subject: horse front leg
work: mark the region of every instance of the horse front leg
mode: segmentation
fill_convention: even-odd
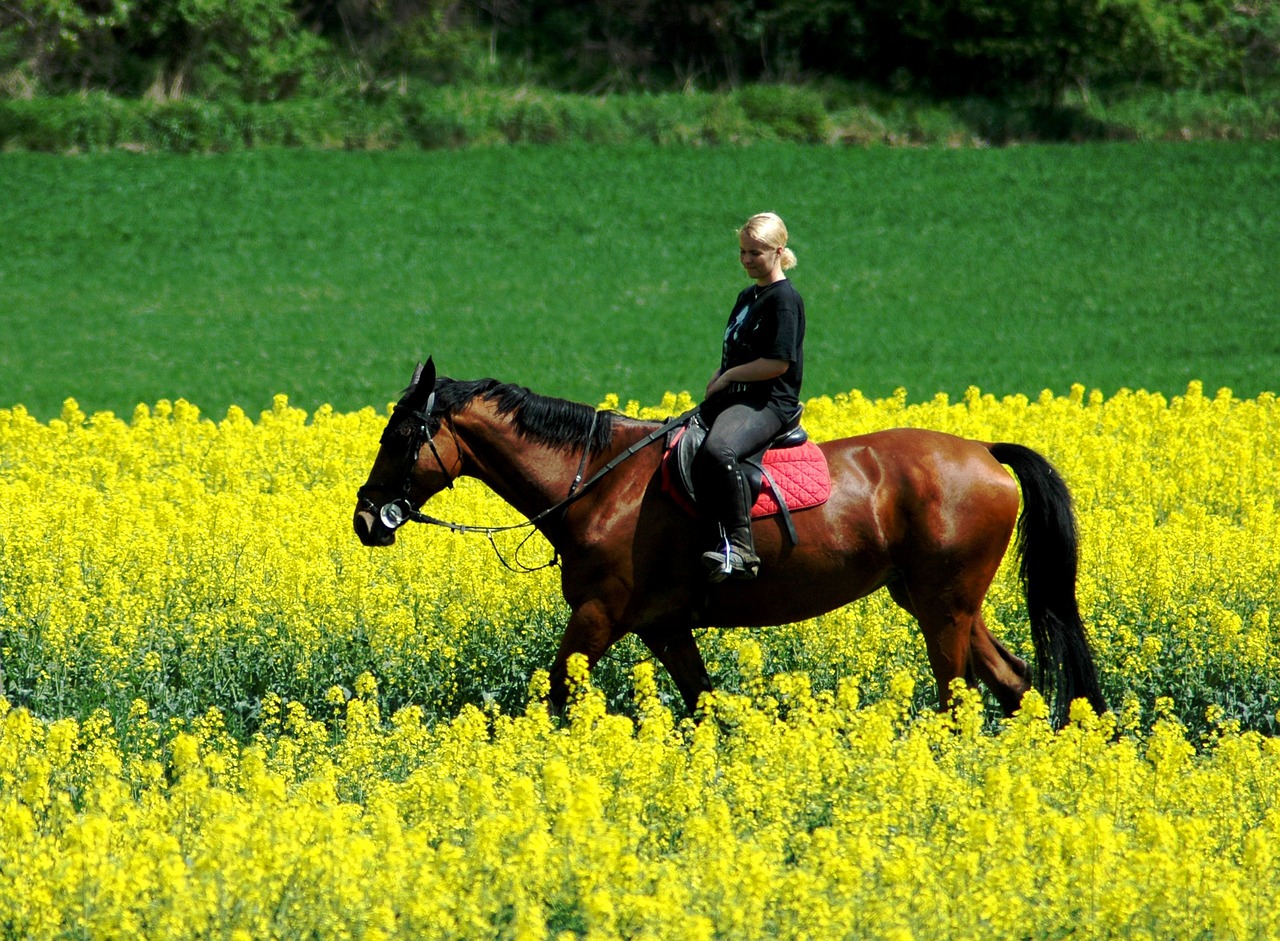
[[[555,660],[550,671],[550,703],[553,714],[558,716],[563,714],[569,696],[568,673],[568,661],[572,655],[580,653],[587,657],[589,668],[594,666],[604,654],[625,632],[618,629],[616,618],[609,613],[608,607],[601,599],[591,599],[574,608],[564,631]]]
[[[691,629],[687,624],[672,628],[652,628],[639,631],[638,635],[655,657],[666,669],[675,683],[690,715],[695,714],[700,697],[703,693],[711,691],[713,687]]]

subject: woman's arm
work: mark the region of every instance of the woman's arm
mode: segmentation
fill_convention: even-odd
[[[708,384],[705,395],[707,398],[735,383],[766,381],[782,375],[790,367],[790,362],[786,360],[761,358],[739,365],[722,372],[717,371]]]

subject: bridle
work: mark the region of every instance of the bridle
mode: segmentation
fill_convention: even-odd
[[[413,509],[410,499],[411,474],[419,459],[424,444],[429,448],[450,490],[454,488],[454,476],[449,473],[437,448],[430,427],[431,415],[435,403],[436,393],[432,391],[421,409],[413,409],[401,402],[395,406],[390,419],[380,438],[380,444],[385,446],[393,432],[398,433],[407,422],[412,422],[406,445],[406,467],[401,476],[400,495],[380,505],[371,499],[369,484],[362,485],[357,492],[358,506],[370,510],[387,529],[394,531],[408,521],[422,515]],[[396,420],[397,415],[406,415],[401,421]]]
[[[392,432],[400,433],[406,422],[412,422],[406,447],[407,455],[398,495],[380,504],[371,499],[371,489],[367,483],[357,490],[358,506],[371,512],[385,528],[394,532],[408,522],[439,526],[457,533],[479,533],[488,536],[499,558],[508,569],[516,571],[503,557],[493,539],[496,534],[526,528],[532,528],[554,514],[562,512],[619,465],[662,436],[671,428],[691,417],[697,408],[671,418],[609,461],[589,479],[583,482],[598,415],[594,411],[576,475],[570,483],[566,497],[521,523],[499,526],[480,526],[450,522],[427,515],[414,508],[410,498],[411,476],[424,444],[429,448],[450,489],[454,489],[454,477],[449,472],[436,446],[430,426],[436,395],[433,389],[422,409],[413,409],[402,401],[394,409],[379,442],[386,445]],[[558,550],[547,565],[532,567],[522,566],[522,571],[532,571],[554,565],[558,562]],[[408,416],[396,422],[398,413]]]

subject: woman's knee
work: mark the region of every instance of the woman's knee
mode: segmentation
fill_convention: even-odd
[[[697,454],[697,462],[707,469],[720,467],[727,463],[736,463],[740,458],[739,452],[731,439],[724,437],[715,437],[709,434]]]

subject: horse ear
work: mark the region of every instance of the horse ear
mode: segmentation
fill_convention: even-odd
[[[425,405],[435,388],[436,372],[432,358],[429,357],[426,363],[420,363],[416,366],[412,381],[405,394],[405,404],[413,408],[420,408]]]

